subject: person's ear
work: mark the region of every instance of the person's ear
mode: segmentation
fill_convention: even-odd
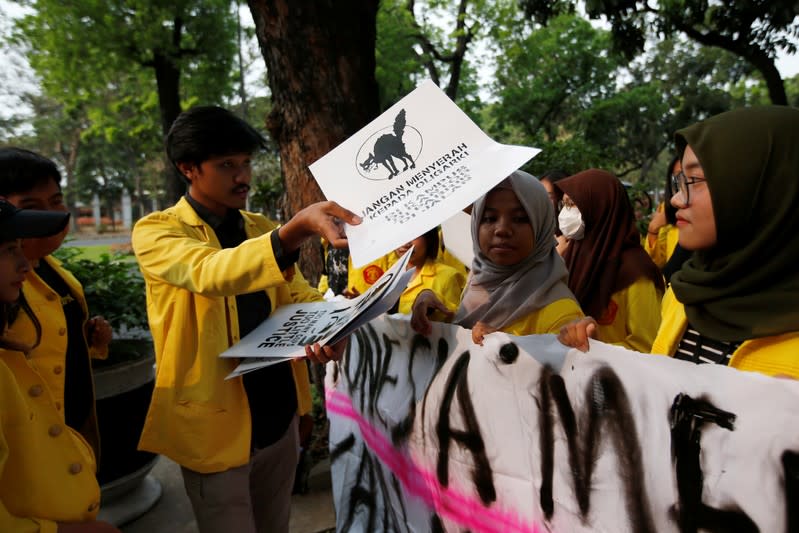
[[[198,167],[194,163],[186,162],[178,162],[177,166],[179,170],[190,183],[193,182],[196,175],[199,171]]]

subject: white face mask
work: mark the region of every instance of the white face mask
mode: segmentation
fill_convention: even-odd
[[[579,209],[575,206],[570,206],[568,207],[563,207],[560,212],[558,217],[558,221],[561,232],[567,239],[576,240],[581,240],[584,235],[585,226]]]

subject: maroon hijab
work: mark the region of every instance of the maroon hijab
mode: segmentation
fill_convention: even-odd
[[[612,294],[629,286],[640,278],[645,277],[651,279],[662,292],[663,288],[662,275],[640,244],[640,236],[634,222],[634,214],[626,192],[620,181],[610,173],[596,169],[589,169],[557,182],[554,186],[570,197],[581,213],[585,228],[583,240],[571,241],[563,257],[569,272],[569,287],[575,295],[585,313],[596,318],[600,317],[609,304]]]

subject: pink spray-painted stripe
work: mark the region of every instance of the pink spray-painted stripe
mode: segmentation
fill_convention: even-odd
[[[433,473],[419,467],[406,455],[397,450],[389,440],[354,408],[350,398],[345,394],[329,389],[326,394],[328,412],[355,421],[358,425],[365,443],[398,478],[409,494],[419,498],[434,509],[441,516],[473,531],[489,533],[536,533],[543,531],[532,524],[522,522],[520,518],[512,514],[485,507],[479,500],[448,487],[442,487]]]

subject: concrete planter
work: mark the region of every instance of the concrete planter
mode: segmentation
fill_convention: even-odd
[[[149,473],[157,461],[157,455],[136,450],[154,385],[154,355],[151,340],[125,340],[112,342],[109,361],[100,363],[93,369],[101,450],[98,475],[102,493],[101,517],[117,526],[136,518],[151,508],[161,496],[160,484]]]

